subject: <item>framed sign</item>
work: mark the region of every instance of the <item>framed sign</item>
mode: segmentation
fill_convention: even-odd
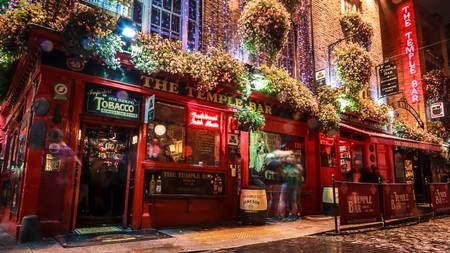
[[[444,107],[444,103],[442,102],[438,102],[431,104],[430,108],[431,116],[432,119],[444,117],[445,116]]]
[[[325,69],[321,70],[320,70],[315,73],[316,84],[319,86],[321,85],[325,85],[326,83],[326,73]]]
[[[86,84],[85,99],[85,112],[92,114],[127,120],[138,120],[140,113],[141,96],[140,94],[120,89],[96,84]]]
[[[379,67],[378,71],[380,82],[380,97],[381,97],[397,93],[399,92],[399,85],[397,71],[397,66],[394,64],[389,62],[384,64],[383,64]]]

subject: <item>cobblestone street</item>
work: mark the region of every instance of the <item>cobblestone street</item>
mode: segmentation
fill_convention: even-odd
[[[359,245],[363,245],[386,249],[386,248],[390,249],[394,252],[450,252],[450,240],[448,239],[450,236],[450,217],[444,218],[435,218],[428,222],[421,223],[416,225],[406,226],[389,229],[384,229],[367,232],[353,234],[341,236],[326,236],[329,240],[341,242],[347,242]]]

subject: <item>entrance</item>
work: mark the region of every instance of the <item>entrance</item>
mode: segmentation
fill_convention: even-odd
[[[136,147],[132,142],[133,130],[113,127],[85,126],[81,152],[82,164],[79,188],[76,227],[85,227],[105,225],[127,225],[128,204],[132,195],[129,191],[130,187],[130,180],[134,171],[135,163],[129,161],[134,161]],[[136,139],[133,143],[137,143]]]

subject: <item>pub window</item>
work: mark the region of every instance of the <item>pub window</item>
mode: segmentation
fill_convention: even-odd
[[[185,162],[184,150],[184,146],[186,134],[185,132],[186,110],[184,107],[161,102],[155,102],[155,118],[153,122],[149,123],[148,127],[147,150],[147,158],[154,161],[171,162]]]
[[[295,77],[295,34],[293,29],[291,29],[288,35],[288,40],[283,49],[280,55],[279,62],[279,64],[285,68],[289,73],[292,77]]]
[[[176,40],[180,40],[185,48],[192,50],[198,49],[200,45],[200,34],[201,26],[200,28],[201,12],[201,0],[148,0],[148,26],[150,31],[161,34],[164,37]]]
[[[342,13],[349,12],[354,12],[361,13],[362,11],[362,4],[360,0],[341,0],[341,11]]]
[[[148,124],[147,153],[147,159],[155,161],[168,162],[188,163],[200,166],[206,165],[211,166],[215,166],[219,165],[220,159],[220,114],[208,111],[189,109],[189,110],[182,106],[175,105],[158,101],[155,104],[155,110],[154,121]]]

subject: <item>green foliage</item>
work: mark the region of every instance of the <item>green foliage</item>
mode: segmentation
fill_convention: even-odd
[[[317,117],[321,127],[321,129],[325,131],[336,130],[339,128],[339,124],[341,121],[337,108],[332,104],[326,103],[324,104],[319,104],[319,110],[316,116]]]
[[[162,38],[160,35],[151,33],[149,34],[142,33],[138,35],[136,43],[132,48],[131,56],[136,68],[149,75],[158,72],[165,72],[193,79],[198,81],[197,89],[201,91],[211,91],[219,85],[227,87],[231,89],[246,92],[247,78],[247,73],[244,65],[222,50],[214,48],[210,48],[206,54],[198,52],[189,52],[182,49],[180,43],[167,39]]]
[[[443,122],[439,121],[429,121],[427,124],[427,128],[430,133],[438,137],[443,139],[447,139],[449,137],[449,133]]]
[[[281,3],[276,0],[253,0],[255,1],[250,1],[246,4],[239,20],[239,25],[245,48],[253,55],[267,54],[272,62],[274,62],[287,40],[288,33],[290,29],[290,16],[285,7]]]
[[[23,0],[17,2],[14,8],[8,9],[5,13],[0,15],[0,51],[7,52],[14,56],[18,56],[22,50],[26,48],[27,36],[29,29],[29,25],[32,24],[44,25],[48,19],[47,20],[47,15],[41,3],[29,3],[29,1]]]
[[[442,70],[438,69],[436,70],[432,70],[423,75],[422,80],[424,84],[424,96],[426,100],[430,103],[438,101],[438,100],[443,98],[447,95],[447,91],[446,90],[449,83],[449,79]]]
[[[120,61],[118,58],[117,53],[122,51],[123,43],[119,36],[113,34],[117,21],[116,19],[110,16],[98,8],[91,8],[77,4],[74,9],[72,9],[68,15],[59,20],[58,26],[62,31],[63,35],[65,38],[65,49],[68,54],[78,57],[82,60],[86,61],[91,58],[98,58],[103,64],[112,69],[120,68]]]
[[[351,12],[347,12],[342,15],[340,19],[341,28],[345,36],[349,38],[349,40],[357,43],[366,48],[370,48],[372,42],[372,38],[374,34],[373,28],[371,24],[363,20],[359,13]]]
[[[236,112],[234,113],[234,117],[237,121],[238,125],[238,128],[243,131],[257,131],[262,130],[265,124],[265,118],[263,114],[259,112],[252,110],[250,107],[246,106],[242,106],[244,107],[237,108]]]
[[[305,113],[309,113],[314,116],[318,111],[318,105],[316,100],[311,91],[302,83],[298,80],[291,77],[285,69],[276,67],[268,67],[267,65],[263,65],[258,68],[258,71],[264,74],[269,82],[270,88],[276,95],[279,101],[283,103],[285,102],[289,104],[294,111],[298,112]]]
[[[336,108],[340,108],[340,104],[339,99],[342,95],[342,93],[340,89],[332,87],[328,85],[322,85],[317,88],[317,94],[319,101],[320,104],[330,104],[332,105]]]
[[[394,135],[395,135],[399,137],[409,139],[426,142],[438,144],[442,144],[443,140],[435,135],[420,128],[414,128],[410,126],[406,123],[400,120],[395,120],[394,123]]]
[[[336,68],[337,74],[339,78],[343,83],[343,87],[346,93],[348,93],[353,96],[358,96],[360,92],[367,84],[370,78],[372,65],[372,61],[370,56],[368,52],[358,44],[350,42],[346,42],[336,47],[333,53],[335,58],[334,61]]]

